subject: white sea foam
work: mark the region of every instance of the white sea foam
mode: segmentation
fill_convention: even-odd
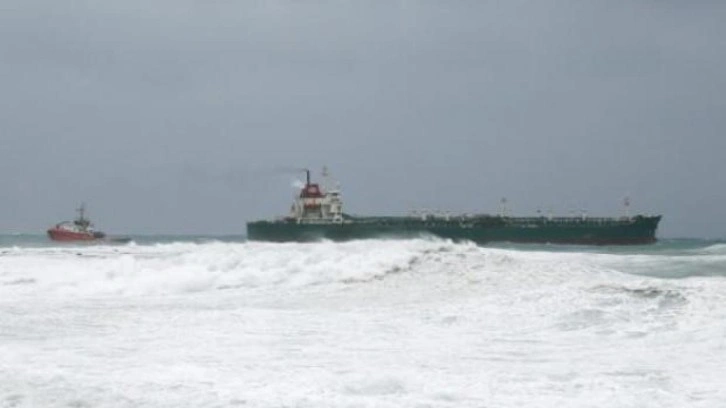
[[[667,253],[621,254],[496,249],[438,240],[380,240],[339,244],[189,243],[95,247],[5,248],[0,256],[0,406],[154,406],[457,406],[639,406],[718,406],[726,397],[719,380],[725,376],[726,331],[726,260],[711,250],[684,256]]]
[[[19,281],[32,282],[36,286],[27,289],[36,295],[40,291],[68,295],[169,293],[212,290],[223,288],[250,288],[268,286],[299,287],[314,285],[354,283],[380,280],[389,275],[403,273],[421,278],[450,278],[456,276],[499,286],[508,284],[525,285],[568,282],[613,271],[587,261],[588,254],[554,254],[546,252],[528,252],[483,248],[470,244],[459,244],[437,240],[393,240],[389,241],[360,241],[341,244],[329,242],[309,244],[225,243],[194,244],[190,243],[160,244],[151,246],[42,248],[27,249],[17,248],[7,251],[0,259],[0,282],[6,286]],[[7,296],[23,290],[6,288]]]
[[[699,250],[698,251],[709,254],[721,254],[726,255],[726,243],[721,243],[717,244],[714,244]]]

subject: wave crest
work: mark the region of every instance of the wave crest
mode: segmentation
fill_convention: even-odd
[[[531,288],[553,285],[588,283],[627,279],[626,274],[662,269],[674,263],[670,256],[612,255],[570,252],[550,252],[489,248],[437,239],[413,240],[368,240],[343,243],[324,242],[312,243],[183,243],[96,247],[15,248],[4,252],[0,258],[0,294],[21,294],[30,291],[43,291],[60,295],[131,294],[166,294],[273,287],[296,288],[323,285],[349,285],[381,281],[394,277],[405,277],[407,284],[448,285],[454,282],[484,286],[486,291]],[[683,267],[690,268],[695,265],[702,269],[704,262],[694,263],[696,259],[681,258],[690,261]],[[693,258],[710,258],[711,254]]]

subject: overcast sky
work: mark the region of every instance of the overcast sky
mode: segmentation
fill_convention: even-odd
[[[285,214],[293,194],[292,181],[303,176],[284,170],[291,167],[321,168],[326,163],[342,185],[347,212],[358,214],[402,214],[415,207],[465,212],[497,212],[500,198],[506,196],[513,214],[531,215],[539,208],[563,215],[584,208],[592,215],[622,215],[622,198],[630,195],[633,212],[663,214],[659,236],[726,237],[726,1],[246,1],[136,0],[112,1],[3,0],[0,11],[0,232],[43,232],[50,224],[72,217],[78,202],[85,201],[97,226],[110,233],[245,233],[245,221]]]

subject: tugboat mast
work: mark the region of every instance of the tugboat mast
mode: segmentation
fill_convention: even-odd
[[[81,203],[80,207],[75,210],[79,213],[79,217],[76,221],[75,219],[75,224],[84,229],[86,229],[91,226],[91,225],[90,221],[86,218],[85,217],[85,203]]]
[[[85,221],[85,216],[84,218],[85,212],[85,203],[81,203],[80,207],[76,210],[79,214],[79,221],[81,222]]]

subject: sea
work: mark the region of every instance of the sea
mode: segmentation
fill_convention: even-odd
[[[503,244],[482,246],[432,238],[277,244],[245,241],[244,237],[135,237],[131,243],[114,245],[59,245],[34,235],[0,235],[0,407],[617,407],[725,407],[726,398],[726,241],[664,239],[649,246],[605,247]]]

